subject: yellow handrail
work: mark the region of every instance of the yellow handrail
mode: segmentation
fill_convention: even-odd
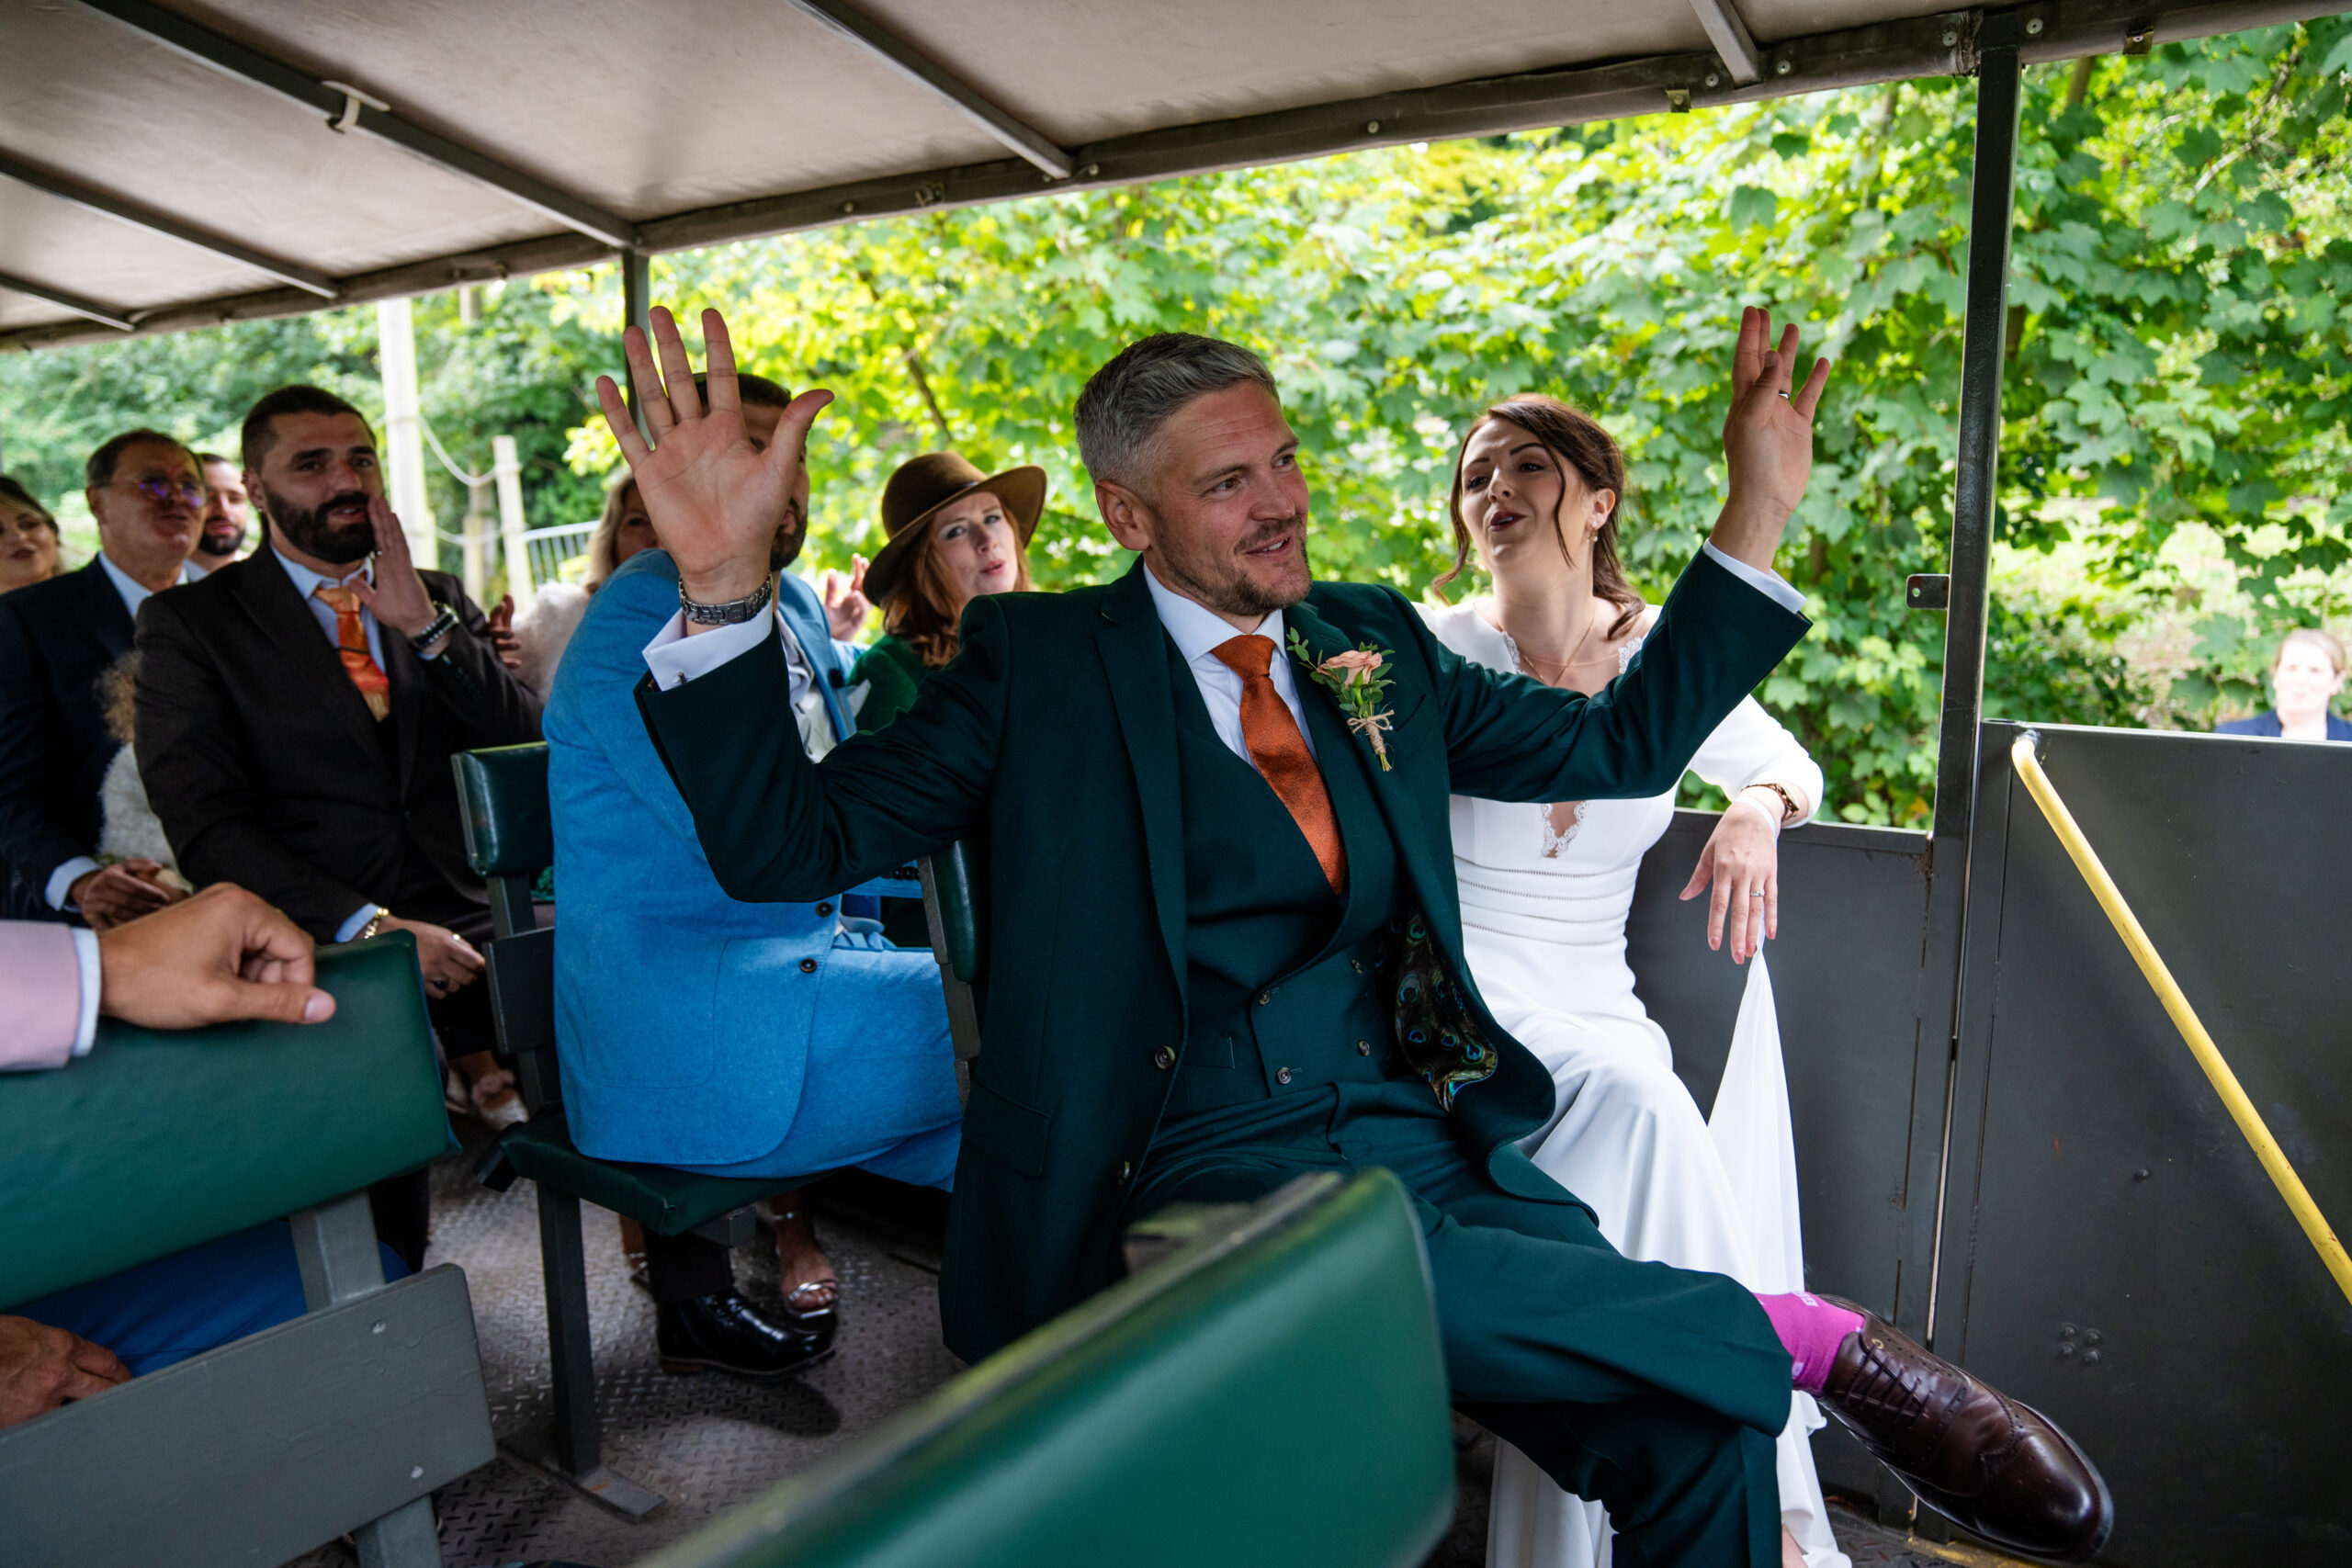
[[[2352,1300],[2352,1261],[2247,1096],[2040,764],[2032,733],[2018,738],[2011,750],[2013,765],[2109,919],[2237,1125],[2347,1300]]]

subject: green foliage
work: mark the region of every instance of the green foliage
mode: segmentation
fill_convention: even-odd
[[[1834,809],[1852,820],[1922,822],[1931,797],[1944,617],[1905,611],[1904,577],[1942,569],[1950,532],[1974,84],[1937,80],[1566,130],[1413,148],[892,220],[660,260],[655,292],[690,325],[702,304],[723,307],[749,367],[840,396],[818,427],[812,564],[840,565],[879,544],[876,501],[889,469],[917,452],[951,445],[984,467],[1038,462],[1054,488],[1031,558],[1044,587],[1102,580],[1125,564],[1097,523],[1068,419],[1084,377],[1136,335],[1176,327],[1247,342],[1274,364],[1316,496],[1316,570],[1419,592],[1453,559],[1445,501],[1455,439],[1483,405],[1535,388],[1590,409],[1625,445],[1633,477],[1624,554],[1636,584],[1657,598],[1696,547],[1721,502],[1729,347],[1743,304],[1768,303],[1838,364],[1819,416],[1815,477],[1780,564],[1807,596],[1815,631],[1759,692],[1825,763]],[[2340,17],[2028,73],[2005,386],[1996,611],[1987,649],[1987,711],[2050,721],[2205,723],[2224,702],[2243,706],[2281,626],[2346,612],[2352,229],[2345,176],[2352,20]],[[485,467],[491,433],[527,433],[535,523],[588,517],[614,447],[586,411],[588,378],[613,360],[619,291],[609,269],[504,288],[479,326],[460,330],[446,299],[419,310],[426,412],[461,463]],[[345,313],[0,364],[10,442],[54,488],[103,426],[164,409],[189,429],[215,428],[285,364],[364,379],[371,371],[366,322]],[[2146,625],[2195,613],[2180,668],[2165,681],[2119,657]],[[2199,540],[2223,580],[2189,586],[2182,550]],[[2018,562],[2070,563],[2066,585],[2029,587]]]
[[[144,423],[235,459],[240,425],[249,406],[275,387],[307,380],[338,393],[379,424],[382,401],[375,309],[361,306],[300,317],[0,357],[0,410],[4,410],[8,469],[43,497],[62,502],[79,491],[85,455],[119,431]],[[573,471],[567,460],[570,432],[593,406],[587,389],[611,353],[609,328],[560,316],[561,300],[526,285],[485,290],[478,321],[461,329],[457,295],[430,296],[415,305],[421,400],[429,423],[458,465],[481,474],[492,468],[491,435],[514,434],[523,464],[526,513],[533,526],[593,518],[601,504],[601,484]],[[428,491],[444,539],[444,564],[456,564],[455,538],[467,509],[467,491],[427,456]]]

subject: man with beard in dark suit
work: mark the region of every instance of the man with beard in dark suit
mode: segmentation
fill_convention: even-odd
[[[150,799],[192,881],[234,880],[274,903],[319,942],[346,942],[397,929],[415,934],[433,1021],[452,1056],[491,1072],[493,1033],[475,942],[489,933],[486,888],[467,864],[450,758],[458,750],[537,739],[540,705],[496,657],[484,615],[449,574],[418,569],[383,494],[382,470],[369,426],[347,402],[314,387],[274,390],[253,408],[242,429],[245,483],[269,519],[268,548],[220,569],[169,602],[153,602],[138,622],[137,751]],[[379,1185],[378,1229],[413,1268],[422,1265],[426,1189],[421,1173]]]

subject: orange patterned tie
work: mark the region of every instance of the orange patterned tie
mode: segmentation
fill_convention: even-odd
[[[1294,716],[1271,680],[1270,669],[1276,649],[1271,637],[1243,634],[1214,648],[1212,654],[1244,680],[1240,708],[1244,742],[1252,761],[1293,816],[1321,866],[1335,895],[1344,897],[1347,882],[1345,855],[1327,787]]]
[[[348,585],[321,581],[314,590],[314,595],[335,611],[337,651],[346,672],[378,722],[385,720],[390,711],[389,678],[369,652],[356,593]]]

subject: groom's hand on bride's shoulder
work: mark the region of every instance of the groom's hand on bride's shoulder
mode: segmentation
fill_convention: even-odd
[[[807,390],[792,400],[764,451],[753,444],[742,421],[732,344],[719,311],[703,311],[707,401],[699,392],[674,317],[666,307],[651,311],[651,338],[632,324],[623,334],[628,367],[651,439],[639,432],[614,379],[601,376],[595,384],[599,403],[631,471],[659,541],[678,567],[683,592],[699,604],[725,603],[751,596],[767,581],[772,545],[802,481],[808,435],[817,415],[832,398],[828,390]]]
[[[1733,395],[1722,434],[1729,478],[1729,497],[1711,538],[1718,549],[1750,565],[1769,570],[1782,534],[1809,481],[1813,453],[1813,417],[1828,378],[1829,361],[1817,358],[1802,388],[1792,386],[1800,333],[1794,322],[1785,325],[1775,346],[1770,311],[1750,306],[1744,312],[1734,359]]]

